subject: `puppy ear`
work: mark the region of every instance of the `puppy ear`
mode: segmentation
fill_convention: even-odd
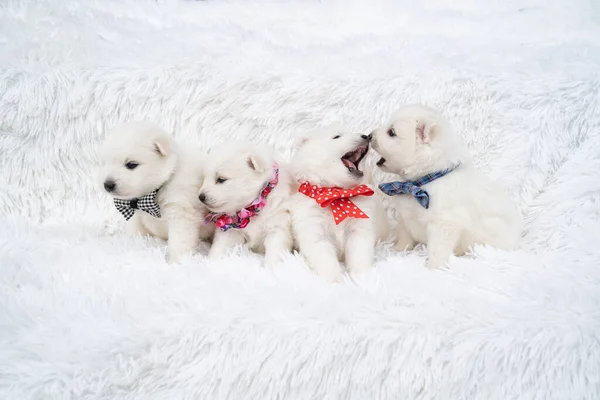
[[[426,144],[430,142],[435,134],[436,125],[433,123],[422,122],[418,121],[416,129],[416,134],[418,138],[422,143]]]
[[[248,164],[250,168],[258,172],[262,172],[266,170],[268,166],[267,167],[266,162],[262,156],[254,154],[250,154],[248,157]]]
[[[170,150],[170,145],[168,141],[163,139],[158,139],[154,141],[154,149],[159,155],[164,156],[168,155],[168,154]]]
[[[303,136],[298,138],[297,138],[295,143],[295,147],[298,148],[302,147],[308,140],[308,138]]]

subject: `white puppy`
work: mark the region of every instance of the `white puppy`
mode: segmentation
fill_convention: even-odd
[[[275,158],[271,150],[264,146],[256,146],[245,142],[220,147],[218,151],[211,151],[204,172],[205,178],[197,197],[210,211],[206,222],[214,223],[217,228],[209,256],[218,259],[234,246],[245,243],[251,250],[265,255],[265,265],[272,267],[280,262],[283,255],[291,252],[293,244],[291,229],[291,218],[286,203],[292,193],[291,182],[285,166]]]
[[[102,180],[104,188],[113,198],[117,208],[129,222],[128,233],[133,234],[152,235],[168,241],[169,262],[179,262],[182,256],[192,252],[201,240],[209,239],[215,229],[202,223],[207,209],[197,200],[197,193],[202,177],[202,168],[197,152],[183,151],[169,134],[155,124],[140,122],[134,122],[119,125],[109,133],[101,149],[102,166]]]
[[[291,202],[292,222],[295,239],[301,253],[306,259],[309,266],[317,273],[333,281],[340,281],[343,277],[343,270],[339,261],[344,261],[350,273],[355,274],[372,266],[374,255],[374,247],[380,234],[378,221],[377,200],[371,189],[364,185],[365,181],[363,160],[368,150],[370,136],[346,133],[328,129],[315,132],[299,139],[296,153],[292,162],[293,175],[301,184],[299,192],[294,195]]]
[[[427,244],[429,268],[439,268],[445,266],[452,254],[463,255],[474,243],[487,244],[505,249],[513,248],[519,240],[523,226],[522,218],[505,192],[476,169],[461,138],[454,133],[449,123],[436,110],[420,105],[409,105],[401,108],[394,113],[388,123],[373,132],[372,146],[382,157],[377,164],[382,170],[400,175],[402,181],[380,185],[381,190],[394,197],[397,221],[396,250],[410,249],[417,243]]]

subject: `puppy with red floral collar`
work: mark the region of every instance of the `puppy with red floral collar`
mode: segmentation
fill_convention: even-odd
[[[292,225],[296,244],[312,270],[332,281],[339,281],[343,279],[343,269],[339,261],[344,261],[350,274],[356,274],[372,266],[374,255],[374,247],[380,235],[379,215],[376,198],[372,189],[365,185],[364,158],[368,151],[370,137],[366,135],[346,133],[328,129],[316,131],[299,139],[296,152],[292,162],[292,173],[301,185],[291,201]]]
[[[264,146],[258,146],[247,143],[239,143],[234,145],[222,146],[218,152],[212,151],[205,165],[203,183],[199,191],[198,199],[210,210],[204,222],[215,225],[217,229],[209,254],[210,258],[220,258],[229,250],[237,245],[246,244],[251,250],[265,255],[265,265],[272,267],[279,263],[283,255],[291,252],[293,244],[290,213],[287,207],[287,202],[292,193],[292,183],[283,162],[277,160],[270,149]]]

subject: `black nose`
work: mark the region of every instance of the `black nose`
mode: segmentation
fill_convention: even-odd
[[[112,192],[115,188],[116,187],[116,183],[115,182],[111,180],[108,180],[104,182],[104,187],[107,192]]]
[[[206,198],[205,194],[203,193],[201,193],[198,198],[199,198],[199,200],[203,203],[205,202]]]
[[[361,135],[362,138],[366,140],[371,141],[372,137],[372,134],[368,134],[370,135]]]

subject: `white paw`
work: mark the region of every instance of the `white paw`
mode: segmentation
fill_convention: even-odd
[[[393,249],[396,251],[404,252],[405,251],[409,251],[414,249],[415,245],[413,242],[403,241],[398,241],[394,244]]]
[[[167,256],[167,263],[171,265],[179,264],[181,262],[182,256],[180,253],[170,252],[169,252]]]
[[[211,260],[218,260],[223,258],[224,257],[224,253],[220,252],[209,252],[208,254],[208,258]]]
[[[372,265],[369,265],[366,264],[362,265],[353,265],[353,266],[349,268],[349,271],[352,276],[356,276],[360,275],[366,271],[372,268]]]
[[[440,259],[428,259],[426,263],[426,267],[431,270],[435,270],[444,269],[449,267],[449,263],[448,260]]]
[[[264,263],[265,267],[270,268],[268,269],[273,269],[281,265],[282,261],[281,257],[278,255],[274,255],[270,254],[272,255],[265,255]]]
[[[344,282],[344,274],[342,270],[340,269],[331,268],[324,270],[320,271],[319,275],[323,277],[328,281],[332,283],[340,283]]]
[[[138,226],[134,226],[130,225],[126,228],[126,234],[131,237],[139,236],[143,236],[143,232]]]

